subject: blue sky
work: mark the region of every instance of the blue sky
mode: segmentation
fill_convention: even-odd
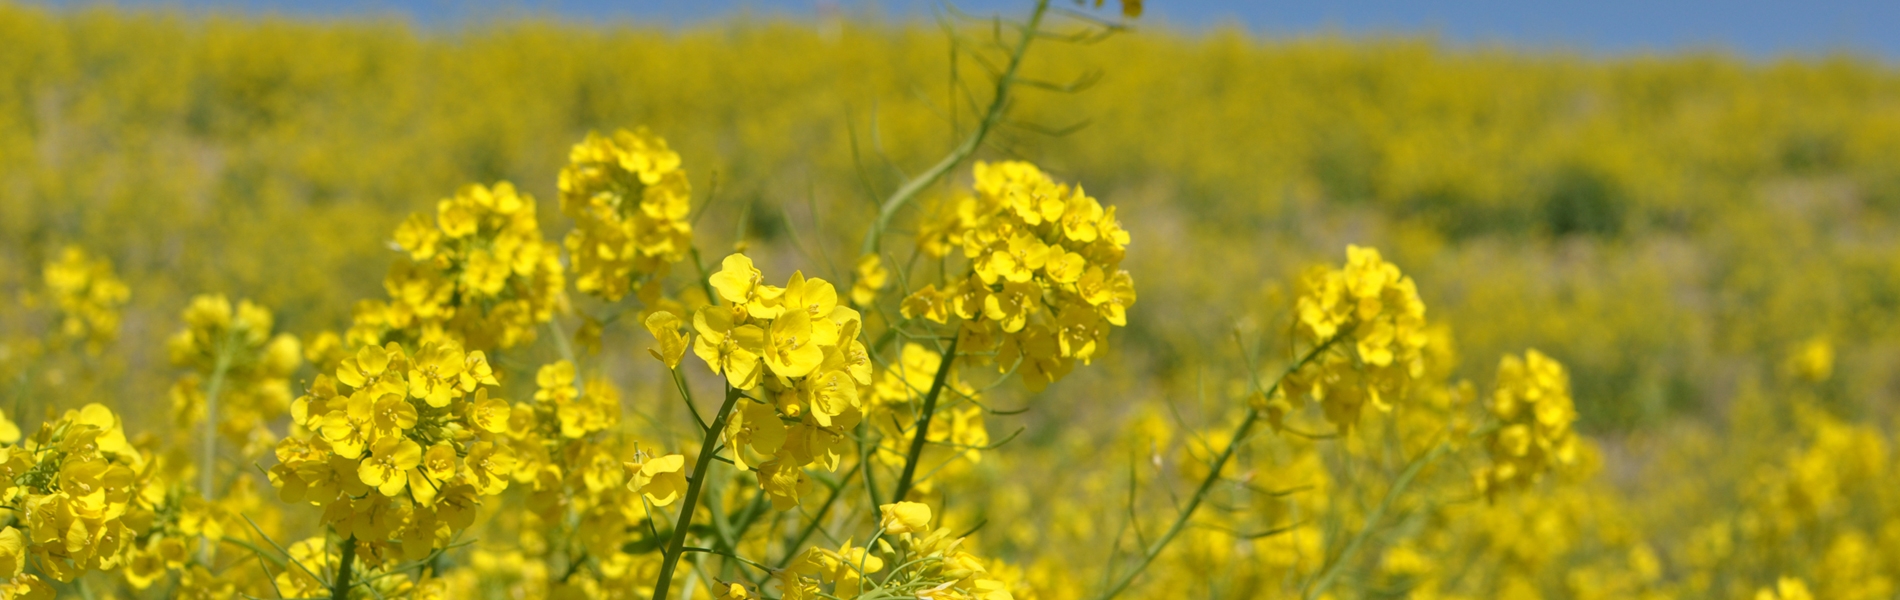
[[[1235,24],[1266,35],[1324,32],[1364,35],[1392,32],[1435,35],[1455,43],[1558,47],[1611,54],[1688,49],[1729,48],[1760,58],[1787,53],[1811,54],[1844,51],[1880,57],[1890,62],[1900,58],[1900,0],[1813,0],[1809,2],[1750,0],[1607,0],[1558,2],[1543,0],[1451,0],[1429,1],[1373,0],[1149,0],[1144,26],[1199,29]],[[424,24],[441,24],[527,13],[587,22],[624,21],[681,25],[739,13],[813,18],[826,4],[850,12],[878,14],[893,18],[918,18],[929,15],[933,0],[487,0],[260,0],[116,0],[118,5],[229,9],[313,16],[399,15]],[[961,0],[958,5],[967,10],[1020,12],[1029,0]],[[56,4],[86,3],[55,0]]]

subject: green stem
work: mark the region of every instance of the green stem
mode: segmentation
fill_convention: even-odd
[[[1421,471],[1443,453],[1447,446],[1441,443],[1425,454],[1412,462],[1400,475],[1380,502],[1368,516],[1363,526],[1337,558],[1329,564],[1316,581],[1303,597],[1309,599],[1320,597],[1333,583],[1345,564],[1349,562],[1375,529],[1384,514]]]
[[[676,520],[668,545],[663,554],[662,566],[655,583],[652,598],[658,599],[666,598],[673,574],[677,567],[688,533],[689,526],[703,486],[709,475],[709,464],[716,450],[720,435],[724,431],[726,422],[737,400],[742,397],[740,390],[728,386],[725,400],[704,438],[682,505],[680,515]]]
[[[355,539],[352,535],[344,544],[337,574],[332,586],[332,600],[347,600],[348,592],[352,585],[353,565],[355,558]]]
[[[232,358],[232,335],[227,335],[224,343],[220,344],[216,361],[206,391],[206,424],[202,442],[201,493],[204,499],[212,500],[215,483],[214,472],[217,435],[217,412],[218,402]]]
[[[953,338],[943,353],[931,387],[927,393],[916,423],[912,429],[912,442],[907,456],[905,465],[891,497],[892,502],[902,502],[912,488],[915,471],[926,443],[930,422],[936,408],[937,400],[946,383],[948,374],[955,362],[955,349],[961,336]]]
[[[1038,0],[1021,38],[1013,50],[1008,64],[996,81],[993,98],[977,128],[948,155],[924,172],[908,181],[888,198],[881,206],[876,220],[862,243],[860,256],[878,254],[882,234],[897,211],[925,189],[940,179],[978,149],[991,131],[1001,120],[1007,106],[1010,88],[1014,85],[1017,72],[1032,42],[1037,36],[1040,24],[1048,7],[1048,0]]]
[[[1225,448],[1210,466],[1207,475],[1164,535],[1157,539],[1147,548],[1139,562],[1099,596],[1095,600],[1109,600],[1121,593],[1154,561],[1165,548],[1185,527],[1216,482],[1220,481],[1220,473],[1239,447],[1247,441],[1248,436],[1261,417],[1259,410],[1250,407]],[[1339,335],[1314,348],[1284,372],[1264,394],[1271,398],[1288,376],[1302,368],[1345,336]]]
[[[203,434],[200,482],[202,498],[208,502],[214,500],[217,437],[218,399],[222,392],[233,357],[232,345],[236,342],[234,332],[228,331],[218,349],[217,358],[206,391],[205,430]],[[210,539],[201,536],[198,556],[203,562],[210,563],[216,551],[216,545]]]

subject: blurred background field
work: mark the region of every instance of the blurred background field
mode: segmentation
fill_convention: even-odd
[[[1145,275],[1126,360],[1145,379],[1174,380],[1240,316],[1266,310],[1294,269],[1332,256],[1347,241],[1388,248],[1473,356],[1491,356],[1528,343],[1572,365],[1587,429],[1609,434],[1719,412],[1744,386],[1778,381],[1782,359],[1817,335],[1840,347],[1833,393],[1846,409],[1890,418],[1900,311],[1900,168],[1900,71],[1869,59],[1747,60],[1715,54],[1597,60],[1553,52],[1449,49],[1425,40],[1249,39],[1233,32],[1194,38],[1142,33],[1083,48],[1052,46],[1028,68],[1050,81],[1100,75],[1099,85],[1081,95],[1024,94],[1023,121],[1048,130],[1084,125],[1061,139],[1024,127],[1006,129],[994,153],[1022,155],[1118,204],[1143,245],[1129,260]],[[396,222],[470,181],[512,180],[554,214],[554,172],[585,131],[645,124],[672,141],[698,182],[696,204],[716,193],[706,223],[731,223],[744,211],[747,235],[794,262],[789,229],[804,229],[809,257],[844,265],[851,252],[841,243],[868,220],[871,190],[888,193],[901,173],[923,168],[951,141],[947,118],[968,106],[946,101],[947,44],[934,30],[852,23],[829,36],[801,23],[747,22],[670,31],[508,23],[430,34],[391,22],[193,19],[158,13],[6,7],[0,18],[9,49],[1,61],[0,228],[6,285],[21,287],[60,246],[77,243],[114,260],[134,290],[124,339],[132,372],[145,371],[188,294],[213,289],[275,307],[284,330],[303,333],[344,324],[354,300],[376,295]],[[713,249],[731,244],[735,231],[725,226],[700,232]]]
[[[1454,376],[1491,382],[1497,356],[1535,347],[1569,367],[1582,431],[1602,446],[1603,479],[1619,498],[1650,498],[1631,518],[1665,528],[1673,511],[1747,493],[1680,487],[1690,474],[1747,473],[1798,427],[1777,407],[1791,399],[1889,434],[1900,413],[1900,75],[1892,62],[1855,57],[1747,58],[1716,52],[1590,56],[1553,49],[1453,46],[1422,37],[1254,36],[1231,30],[1189,35],[1161,29],[1037,51],[1025,72],[1047,82],[1094,81],[1080,94],[1029,92],[984,156],[1026,158],[1116,207],[1135,240],[1125,261],[1141,292],[1112,353],[1039,398],[1001,401],[1033,407],[991,434],[1025,428],[1013,465],[1054,471],[1057,459],[1105,445],[1177,405],[1190,421],[1216,418],[1207,404],[1236,384],[1206,367],[1237,362],[1231,330],[1284,328],[1293,277],[1311,263],[1336,262],[1346,243],[1375,246],[1416,280],[1434,321],[1452,325],[1462,360]],[[304,335],[345,327],[356,299],[379,297],[396,224],[468,182],[511,181],[539,200],[544,228],[564,231],[554,181],[570,146],[590,131],[646,125],[680,152],[706,214],[696,242],[715,257],[743,239],[770,273],[803,265],[843,282],[877,198],[936,159],[973,117],[949,73],[982,68],[966,59],[952,66],[946,40],[934,27],[847,20],[833,26],[759,18],[667,29],[518,20],[425,31],[393,21],[242,18],[117,9],[52,9],[0,3],[0,289],[22,306],[36,306],[41,266],[70,244],[110,259],[131,291],[115,352],[10,375],[21,386],[67,389],[58,409],[97,400],[157,427],[167,411],[165,344],[190,296],[204,291],[251,299],[276,311],[278,330]],[[657,412],[671,385],[645,363],[602,367],[627,389],[627,410]],[[636,352],[649,342],[634,323],[609,328],[604,343]],[[38,331],[35,312],[0,311],[0,333]],[[1665,549],[1664,563],[1691,562]]]

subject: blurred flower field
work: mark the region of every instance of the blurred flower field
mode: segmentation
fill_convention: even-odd
[[[1900,409],[1900,68],[1852,56],[1748,59],[1714,53],[1598,57],[1539,49],[1452,46],[1421,37],[1260,39],[1230,30],[1188,34],[1143,23],[1138,2],[1101,7],[1056,0],[995,17],[945,14],[941,23],[727,21],[677,30],[516,19],[430,30],[379,20],[302,20],[0,3],[0,356],[0,598],[1022,598],[1891,598],[1900,592],[1900,498],[1893,445]]]

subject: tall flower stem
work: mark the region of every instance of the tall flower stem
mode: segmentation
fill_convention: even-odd
[[[1262,415],[1258,409],[1249,407],[1234,432],[1229,443],[1209,467],[1208,473],[1167,531],[1146,548],[1141,558],[1135,566],[1103,591],[1095,600],[1110,600],[1124,591],[1160,554],[1187,525],[1193,515],[1220,477],[1224,467],[1231,459],[1239,447],[1245,443]],[[1263,394],[1269,398],[1277,391],[1288,376],[1302,368],[1345,336],[1339,335],[1314,348],[1286,370]]]
[[[969,157],[979,148],[992,130],[1001,122],[1007,107],[1011,89],[1017,82],[1017,74],[1030,45],[1040,34],[1041,23],[1048,9],[1049,0],[1039,0],[1022,31],[1022,36],[1012,50],[1009,61],[995,81],[993,96],[975,130],[944,158],[924,172],[909,180],[882,203],[875,222],[863,239],[860,255],[873,255],[878,253],[881,237],[889,222],[902,207]]]
[[[916,422],[912,429],[912,439],[904,467],[891,497],[893,502],[902,502],[913,486],[913,479],[925,445],[930,423],[936,409],[937,401],[946,384],[948,375],[956,359],[955,351],[959,338],[953,338],[943,353],[931,387],[926,394]]]
[[[705,434],[682,504],[679,517],[675,521],[670,539],[663,553],[663,562],[654,587],[653,599],[666,599],[672,577],[679,563],[690,525],[702,489],[709,474],[710,461],[718,448],[719,438],[723,434],[727,420],[737,401],[743,396],[739,390],[728,386],[725,399],[712,424]]]
[[[349,596],[348,592],[352,586],[353,570],[353,564],[355,560],[356,545],[354,536],[350,536],[345,542],[342,549],[338,570],[331,589],[331,600],[346,600]]]

